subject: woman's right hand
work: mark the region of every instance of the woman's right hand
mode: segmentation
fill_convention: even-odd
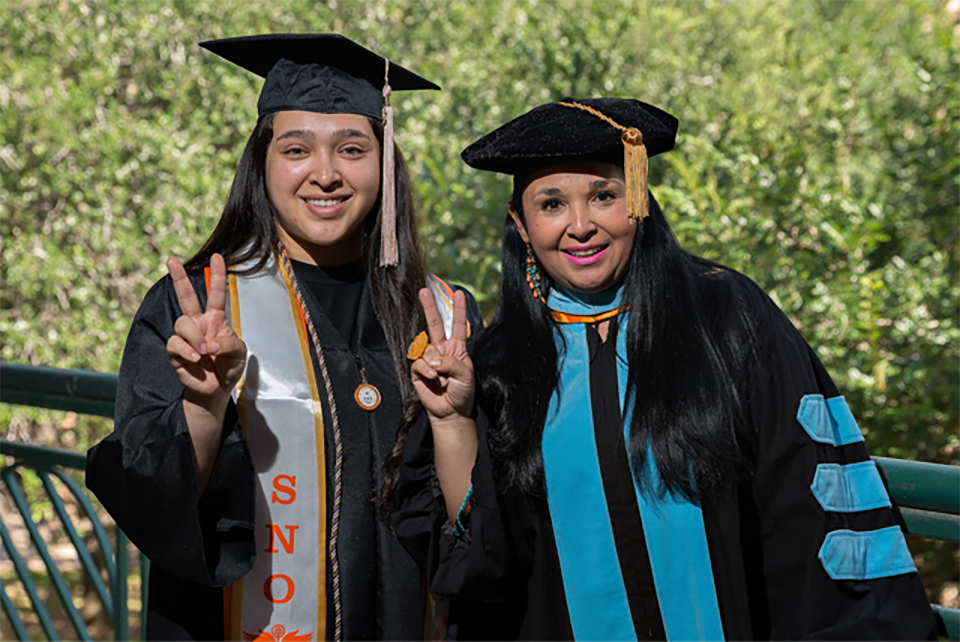
[[[464,419],[472,419],[474,399],[474,368],[466,349],[467,328],[465,296],[461,290],[454,293],[452,335],[447,337],[433,294],[429,289],[425,288],[418,293],[425,313],[430,343],[420,358],[416,359],[410,367],[415,390],[434,427],[446,424],[453,424]]]
[[[209,410],[222,407],[244,372],[247,352],[246,345],[235,333],[226,320],[226,269],[222,255],[214,254],[210,263],[210,283],[206,310],[202,311],[194,288],[179,260],[171,258],[167,263],[182,314],[175,322],[175,333],[168,341],[166,346],[170,362],[184,388],[184,398]]]
[[[460,290],[454,293],[454,311],[451,337],[447,337],[433,294],[427,288],[420,290],[419,297],[424,310],[431,343],[411,367],[414,388],[429,418],[433,434],[435,466],[449,520],[455,524],[461,506],[471,486],[473,466],[477,456],[478,435],[473,416],[475,388],[474,367],[466,349],[467,328],[465,295]]]

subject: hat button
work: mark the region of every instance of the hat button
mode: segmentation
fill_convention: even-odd
[[[621,138],[624,143],[633,146],[643,144],[643,135],[637,128],[630,128],[623,131]]]

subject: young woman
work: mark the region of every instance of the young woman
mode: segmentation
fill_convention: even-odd
[[[152,560],[146,630],[151,639],[423,639],[425,598],[421,571],[378,521],[373,500],[383,460],[393,443],[406,398],[414,395],[407,375],[406,346],[424,326],[415,297],[427,285],[445,308],[452,309],[453,290],[425,271],[418,245],[408,171],[392,140],[392,120],[381,121],[391,89],[437,89],[435,85],[338,35],[260,35],[203,43],[211,51],[266,78],[258,103],[259,119],[245,149],[220,222],[202,249],[184,265],[170,259],[170,275],[151,288],[134,320],[120,370],[115,431],[88,454],[87,482],[132,541]]]
[[[445,335],[429,296],[421,296],[433,342],[412,367],[414,384],[425,411],[406,434],[406,448],[392,464],[393,525],[401,541],[427,570],[431,590],[452,600],[451,631],[461,638],[633,640],[638,639],[918,639],[935,637],[933,616],[877,470],[849,409],[814,354],[784,315],[746,276],[682,251],[646,186],[647,157],[673,148],[678,121],[657,108],[630,99],[565,100],[536,108],[469,146],[462,156],[474,168],[513,174],[515,187],[503,236],[501,302],[493,322],[466,351],[462,321]]]

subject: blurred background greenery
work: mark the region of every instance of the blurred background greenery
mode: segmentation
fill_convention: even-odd
[[[0,307],[0,357],[11,362],[116,372],[129,323],[147,287],[164,274],[167,256],[190,257],[215,226],[245,140],[254,126],[260,80],[196,47],[201,40],[264,32],[338,31],[441,84],[443,92],[395,93],[398,138],[416,177],[431,270],[472,289],[488,316],[496,302],[499,236],[510,187],[507,178],[471,170],[458,159],[459,151],[478,136],[536,105],[568,96],[639,97],[680,117],[678,149],[651,162],[651,186],[686,248],[748,274],[771,294],[821,356],[851,404],[873,454],[957,464],[960,415],[958,236],[960,232],[960,0],[855,1],[417,0],[127,1],[105,0],[27,2],[7,0],[0,5]],[[110,429],[109,421],[2,406],[0,422],[7,437],[83,450]],[[935,599],[956,602],[957,547],[913,547],[919,563]]]

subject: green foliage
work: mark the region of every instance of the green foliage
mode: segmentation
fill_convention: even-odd
[[[946,2],[863,3],[546,1],[468,3],[439,0],[328,2],[129,2],[87,0],[80,2],[6,2],[1,6],[3,55],[0,59],[0,210],[3,235],[2,358],[9,361],[116,371],[129,321],[147,287],[163,274],[166,256],[190,256],[214,227],[244,141],[252,129],[259,81],[195,46],[203,39],[266,31],[339,30],[440,82],[445,91],[397,95],[399,142],[409,156],[421,196],[422,221],[433,271],[472,287],[487,314],[494,307],[499,270],[498,243],[510,181],[466,168],[457,153],[476,137],[537,104],[567,96],[617,95],[642,97],[680,116],[682,133],[675,151],[653,160],[651,185],[687,248],[746,272],[769,291],[814,345],[852,402],[876,453],[952,461],[957,453],[958,387],[958,93],[957,16]]]
[[[686,248],[747,273],[769,291],[815,348],[852,404],[874,454],[956,463],[960,402],[958,306],[958,196],[960,192],[960,56],[957,5],[943,0],[870,2],[547,0],[374,0],[367,2],[114,1],[7,2],[0,4],[0,167],[2,359],[15,362],[116,371],[128,323],[148,286],[163,274],[165,257],[191,255],[215,225],[246,137],[253,128],[259,81],[195,46],[204,39],[269,31],[340,31],[439,82],[444,92],[397,93],[398,137],[417,179],[430,264],[435,273],[472,287],[487,314],[494,308],[499,274],[498,246],[510,181],[466,168],[457,155],[473,139],[533,106],[570,95],[639,97],[679,115],[682,132],[676,150],[651,161],[651,186]]]

